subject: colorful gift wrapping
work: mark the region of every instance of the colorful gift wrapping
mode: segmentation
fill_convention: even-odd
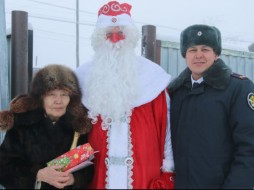
[[[94,151],[93,149],[89,143],[85,143],[87,144],[80,145],[73,149],[61,155],[47,163],[48,166],[55,165],[61,165],[65,166],[59,171],[66,171],[84,162],[85,161],[91,160],[91,157],[92,159],[94,155]]]

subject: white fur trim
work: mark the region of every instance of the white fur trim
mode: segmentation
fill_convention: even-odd
[[[96,25],[96,26],[100,27],[113,26],[123,26],[134,25],[134,23],[130,16],[127,14],[123,14],[115,16],[107,16],[103,14],[101,14],[98,18]]]
[[[174,170],[174,163],[173,159],[171,160],[169,160],[163,159],[163,163],[162,170],[164,172],[173,172]]]
[[[164,158],[162,167],[162,171],[165,172],[170,172],[174,171],[174,164],[173,155],[171,139],[171,135],[170,114],[170,98],[167,92],[164,93],[166,93],[167,107],[168,107],[167,114],[167,122],[166,137],[164,147]]]
[[[127,166],[123,165],[110,165],[108,168],[108,184],[107,188],[110,189],[127,189],[128,185],[128,180],[127,182],[128,177]]]
[[[108,149],[108,156],[111,157],[116,157],[120,158],[129,156],[128,155],[128,146],[129,130],[128,123],[124,122],[120,124],[122,125],[117,125],[113,123],[110,130],[109,142]],[[110,164],[108,167],[107,175],[108,184],[108,188],[111,189],[125,189],[129,186],[127,186],[128,182],[128,170],[127,165],[120,165]]]
[[[138,74],[141,84],[141,95],[138,99],[133,102],[133,107],[137,107],[144,104],[149,102],[156,98],[163,90],[165,90],[169,83],[171,79],[171,76],[167,73],[165,71],[162,67],[155,63],[141,56],[139,57],[138,58],[138,70],[139,68]]]
[[[120,157],[124,157],[128,156],[128,137],[129,132],[128,125],[126,122],[123,122],[119,125],[113,123],[111,127],[109,140],[110,140],[109,152],[108,153],[109,156]]]
[[[133,100],[132,105],[133,108],[142,105],[151,101],[157,97],[163,90],[165,90],[168,85],[170,81],[171,77],[164,69],[157,64],[141,56],[137,56],[138,62],[138,75],[141,86],[140,93],[141,91],[141,93],[140,97],[135,100]],[[91,69],[93,65],[93,62],[88,62],[83,64],[79,67],[75,71],[79,80],[81,88],[83,94],[82,101],[84,105],[87,105],[86,92],[86,87],[84,82],[84,78],[89,75]]]

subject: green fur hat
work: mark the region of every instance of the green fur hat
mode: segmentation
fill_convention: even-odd
[[[203,25],[193,25],[188,27],[181,32],[180,41],[180,48],[182,56],[185,57],[187,49],[192,46],[197,45],[206,45],[213,48],[216,54],[219,55],[220,55],[221,51],[221,36],[220,32],[217,28],[213,26]]]

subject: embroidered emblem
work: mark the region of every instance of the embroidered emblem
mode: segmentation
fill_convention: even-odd
[[[254,111],[254,93],[249,93],[247,97],[247,99],[248,103],[252,110],[253,109]]]
[[[203,35],[202,34],[202,32],[200,31],[196,34],[199,36]]]
[[[113,17],[112,20],[113,23],[117,22],[117,18]]]

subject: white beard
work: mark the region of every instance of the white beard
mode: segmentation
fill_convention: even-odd
[[[104,122],[110,119],[115,122],[119,122],[122,117],[129,116],[133,107],[133,101],[138,98],[139,92],[139,85],[137,69],[136,56],[134,50],[134,44],[126,39],[114,44],[104,39],[99,37],[97,32],[92,40],[92,44],[96,53],[94,59],[93,64],[93,68],[89,74],[84,84],[88,87],[86,92],[87,100],[87,107],[89,110],[89,117],[93,119],[93,123],[97,121],[97,117],[100,115]],[[97,31],[101,32],[102,30]]]

